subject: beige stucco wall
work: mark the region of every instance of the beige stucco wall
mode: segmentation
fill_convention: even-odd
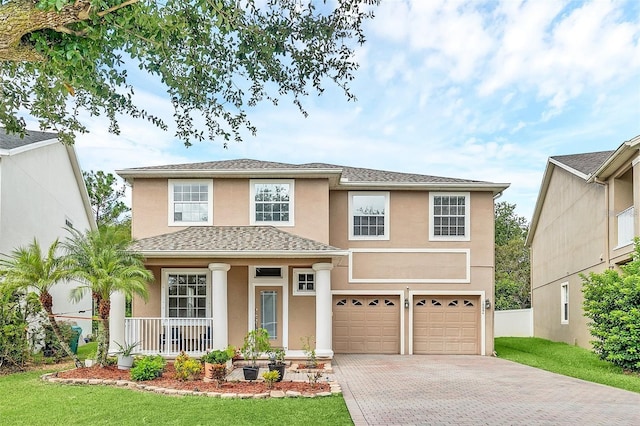
[[[183,227],[169,226],[168,212],[169,188],[168,179],[134,179],[132,186],[132,236],[137,239],[174,232],[185,228]],[[294,186],[294,226],[278,227],[285,231],[328,244],[329,238],[329,215],[328,208],[329,192],[327,179],[296,179]],[[246,226],[250,224],[250,179],[214,179],[213,184],[213,224],[220,226]]]
[[[348,191],[333,191],[330,195],[330,211],[331,245],[345,249],[432,249],[433,253],[408,253],[389,252],[387,256],[382,253],[353,255],[359,262],[353,267],[357,274],[366,274],[366,270],[379,270],[384,269],[401,271],[395,279],[432,279],[435,273],[429,269],[435,265],[447,275],[440,278],[460,278],[460,268],[464,266],[461,253],[447,254],[437,250],[464,249],[469,250],[470,280],[464,283],[432,282],[425,283],[403,282],[370,283],[366,282],[349,283],[349,260],[345,256],[332,271],[332,290],[374,293],[378,291],[402,291],[406,298],[409,291],[450,291],[454,294],[467,291],[483,291],[493,306],[494,290],[494,209],[493,194],[486,192],[471,192],[470,217],[471,232],[470,241],[429,241],[429,191],[392,191],[390,195],[390,240],[348,240]],[[493,353],[493,310],[488,310],[485,316],[485,354]],[[402,309],[405,320],[405,351],[408,351],[409,333],[409,309]],[[416,266],[416,258],[423,258]]]
[[[538,225],[531,244],[531,265],[532,305],[534,309],[534,336],[588,347],[590,338],[582,310],[581,282],[578,273],[604,268],[603,260],[606,256],[606,229],[607,217],[604,186],[597,184],[588,184],[583,180],[556,166],[553,170],[544,203],[540,212]],[[560,284],[569,281],[570,320],[568,325],[560,324]]]

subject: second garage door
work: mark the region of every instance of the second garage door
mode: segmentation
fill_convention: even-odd
[[[418,296],[413,299],[413,354],[480,354],[480,298],[464,296]]]
[[[336,353],[372,353],[395,354],[400,353],[400,302],[399,297],[385,296],[334,296],[333,301],[333,348]]]

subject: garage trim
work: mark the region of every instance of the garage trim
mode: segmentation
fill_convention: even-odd
[[[423,291],[417,290],[415,291],[409,290],[409,301],[410,305],[409,314],[409,354],[413,355],[413,327],[414,321],[413,316],[414,296],[479,296],[480,300],[480,342],[481,354],[482,356],[486,355],[485,343],[486,339],[486,310],[484,305],[485,295],[485,291],[448,291],[444,290],[436,291]]]
[[[387,291],[355,290],[334,290],[331,292],[332,296],[332,300],[334,295],[346,295],[369,296],[398,296],[401,304],[404,303],[405,292],[401,290],[397,291]],[[400,354],[405,354],[405,316],[404,314],[405,308],[401,306],[400,309]]]

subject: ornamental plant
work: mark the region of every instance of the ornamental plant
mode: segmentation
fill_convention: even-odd
[[[268,371],[263,373],[262,376],[267,384],[267,388],[272,390],[273,385],[280,377],[280,373],[276,370],[271,370],[273,371]]]
[[[130,376],[133,381],[141,381],[152,380],[161,376],[167,362],[159,355],[149,355],[135,361],[133,368],[130,371]]]
[[[201,374],[202,370],[202,363],[195,359],[193,359],[183,351],[178,355],[174,363],[174,367],[176,372],[176,379],[183,381],[190,380],[194,380]]]
[[[591,273],[587,276],[582,275],[584,300],[583,305],[585,316],[590,319],[589,325],[591,333],[594,338],[591,342],[594,350],[601,358],[627,370],[640,371],[640,246],[639,241],[636,237],[635,244],[635,250],[632,261],[620,267],[621,274],[614,270],[606,270],[601,273]]]

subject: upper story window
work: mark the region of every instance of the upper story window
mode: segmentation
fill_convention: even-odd
[[[389,239],[389,192],[349,192],[349,237],[354,240],[361,239]]]
[[[212,191],[212,180],[192,180],[169,180],[169,226],[212,225],[213,208]]]
[[[297,269],[297,268],[293,270],[293,295],[315,295],[316,286],[315,271],[312,269]]]
[[[251,180],[251,224],[269,224],[279,226],[293,226],[294,222],[294,180]]]
[[[466,241],[470,240],[470,211],[469,207],[470,193],[435,193],[430,193],[430,240],[449,240]]]

